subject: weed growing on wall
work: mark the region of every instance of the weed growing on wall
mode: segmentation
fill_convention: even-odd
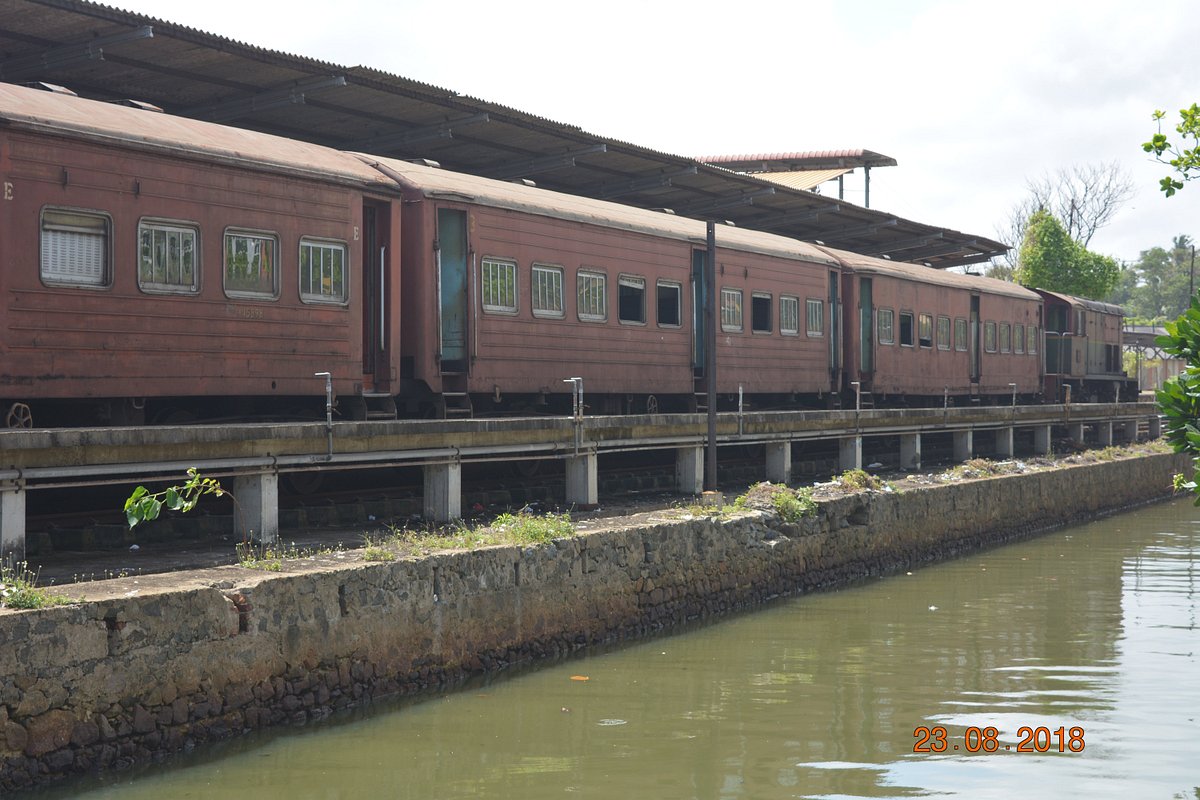
[[[35,609],[59,605],[69,604],[72,600],[37,586],[38,574],[29,570],[27,563],[21,562],[12,567],[0,566],[0,607],[15,609]]]
[[[817,508],[810,488],[792,489],[785,485],[763,482],[755,484],[735,500],[734,507],[740,509],[753,508],[774,510],[784,522],[795,523],[815,513]]]

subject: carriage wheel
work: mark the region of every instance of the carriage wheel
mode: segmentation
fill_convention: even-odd
[[[650,394],[646,400],[646,413],[650,415],[655,415],[659,413],[659,402],[654,394]]]
[[[6,418],[6,424],[9,429],[28,429],[32,428],[32,413],[30,407],[26,404],[18,402],[11,405]]]

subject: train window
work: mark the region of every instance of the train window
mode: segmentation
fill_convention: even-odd
[[[878,342],[882,345],[893,345],[895,342],[894,311],[892,309],[880,308],[877,312]]]
[[[346,260],[346,246],[339,242],[300,239],[299,268],[300,294],[302,301],[342,304],[347,300]]]
[[[562,318],[564,314],[563,291],[563,268],[546,265],[534,264],[532,268],[531,283],[531,301],[533,316],[538,317]]]
[[[577,275],[577,305],[579,319],[587,321],[607,321],[607,279],[605,274],[581,271]]]
[[[1011,350],[1011,328],[1010,324],[1006,322],[1002,322],[999,326],[999,344],[1000,352],[1008,354]]]
[[[951,326],[949,317],[939,316],[937,319],[937,348],[940,350],[950,350],[951,346]]]
[[[224,290],[227,295],[234,296],[274,299],[279,295],[277,259],[277,239],[270,234],[229,230],[225,234]]]
[[[780,297],[779,317],[780,331],[782,335],[799,335],[799,298],[785,295]]]
[[[925,348],[932,348],[933,344],[933,320],[932,315],[925,313],[921,313],[918,317],[918,338],[920,347]]]
[[[199,236],[196,228],[189,224],[142,219],[138,227],[138,286],[144,291],[195,294],[199,288],[197,264],[198,258],[197,249]]]
[[[646,278],[621,275],[618,281],[618,320],[623,323],[645,324],[646,320]]]
[[[517,310],[517,267],[516,262],[492,258],[483,258],[481,262],[482,276],[481,282],[482,288],[483,307],[486,312],[514,314]]]
[[[996,323],[989,321],[984,323],[984,348],[986,352],[993,353],[997,351],[997,336]]]
[[[912,312],[902,311],[899,314],[900,331],[899,332],[901,346],[906,346],[911,347],[915,344],[914,333],[914,316]]]
[[[1086,322],[1087,324],[1087,316],[1085,310],[1081,309],[1077,309],[1077,313],[1075,333],[1078,336],[1083,336],[1087,335]]]
[[[660,327],[680,327],[682,318],[682,287],[680,283],[659,281],[657,285],[657,322]]]
[[[820,337],[824,335],[824,304],[823,300],[817,299],[806,299],[806,332],[809,337]]]
[[[1038,350],[1038,330],[1036,326],[1029,325],[1027,332],[1028,336],[1027,341],[1027,352],[1030,354],[1037,354]]]
[[[769,334],[773,332],[772,309],[772,297],[769,293],[752,293],[752,306],[751,310],[752,318],[751,327],[753,333],[764,333]]]
[[[964,318],[955,318],[954,323],[954,347],[956,351],[965,352],[968,348],[968,333],[967,320]]]
[[[1022,324],[1015,324],[1013,334],[1013,349],[1015,354],[1023,354],[1025,346],[1025,326]]]
[[[743,296],[741,290],[731,289],[721,289],[721,324],[722,330],[730,332],[738,332],[742,330],[743,324]]]
[[[40,272],[43,282],[49,284],[94,287],[110,286],[110,263],[111,220],[107,215],[97,212],[47,208],[42,211],[40,242]]]

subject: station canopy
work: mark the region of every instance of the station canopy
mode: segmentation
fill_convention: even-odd
[[[942,268],[982,262],[1007,251],[1000,242],[898,217],[737,171],[734,164],[716,165],[590,134],[579,128],[366,67],[348,67],[260,48],[180,25],[82,0],[0,0],[0,81],[17,84],[52,84],[91,99],[155,106],[171,114],[218,122],[352,151],[436,162],[447,169],[504,180],[528,181],[545,188],[652,209],[669,209],[680,216],[717,220],[861,253]]]

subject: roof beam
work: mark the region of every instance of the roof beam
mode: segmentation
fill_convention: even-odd
[[[490,116],[487,112],[468,116],[418,128],[405,130],[354,141],[345,145],[344,149],[357,150],[369,152],[379,152],[403,149],[421,142],[440,139],[453,139],[453,129],[490,122]]]
[[[948,242],[935,246],[917,249],[902,255],[902,259],[916,262],[947,255],[960,255],[971,252],[983,252],[984,249],[979,247],[974,241],[966,242]]]
[[[952,267],[971,265],[987,261],[993,254],[981,253],[944,260],[939,260],[930,266],[939,269],[944,269]]]
[[[733,196],[720,197],[714,200],[700,204],[676,206],[676,213],[685,216],[693,217],[706,215],[710,212],[732,207],[744,205],[752,205],[757,198],[774,195],[776,191],[774,187],[769,187]]]
[[[153,37],[153,26],[145,25],[132,30],[96,37],[87,41],[53,47],[40,53],[26,55],[0,62],[0,78],[8,82],[43,77],[56,71],[91,61],[104,59],[103,47]]]
[[[650,175],[625,181],[601,183],[579,189],[577,193],[601,199],[606,199],[671,186],[674,178],[697,174],[698,166],[692,165],[674,171]]]
[[[940,231],[926,235],[900,240],[879,243],[878,247],[865,249],[861,251],[864,255],[878,255],[894,253],[905,250],[925,247],[935,242],[943,239],[943,233]]]
[[[811,238],[820,240],[827,243],[833,241],[841,241],[861,236],[874,234],[882,228],[896,226],[900,222],[896,217],[867,224],[820,231]]]
[[[543,157],[528,159],[524,161],[508,165],[498,170],[488,171],[486,176],[498,180],[509,180],[515,178],[547,172],[566,167],[574,167],[576,163],[575,159],[580,156],[596,153],[602,153],[607,151],[607,144],[598,144],[587,147],[575,149],[564,153]]]
[[[258,92],[246,97],[242,97],[203,106],[184,109],[180,113],[186,116],[213,122],[225,121],[245,117],[258,112],[282,106],[305,103],[305,92],[345,86],[347,79],[343,76],[322,76],[298,81],[290,85]]]

